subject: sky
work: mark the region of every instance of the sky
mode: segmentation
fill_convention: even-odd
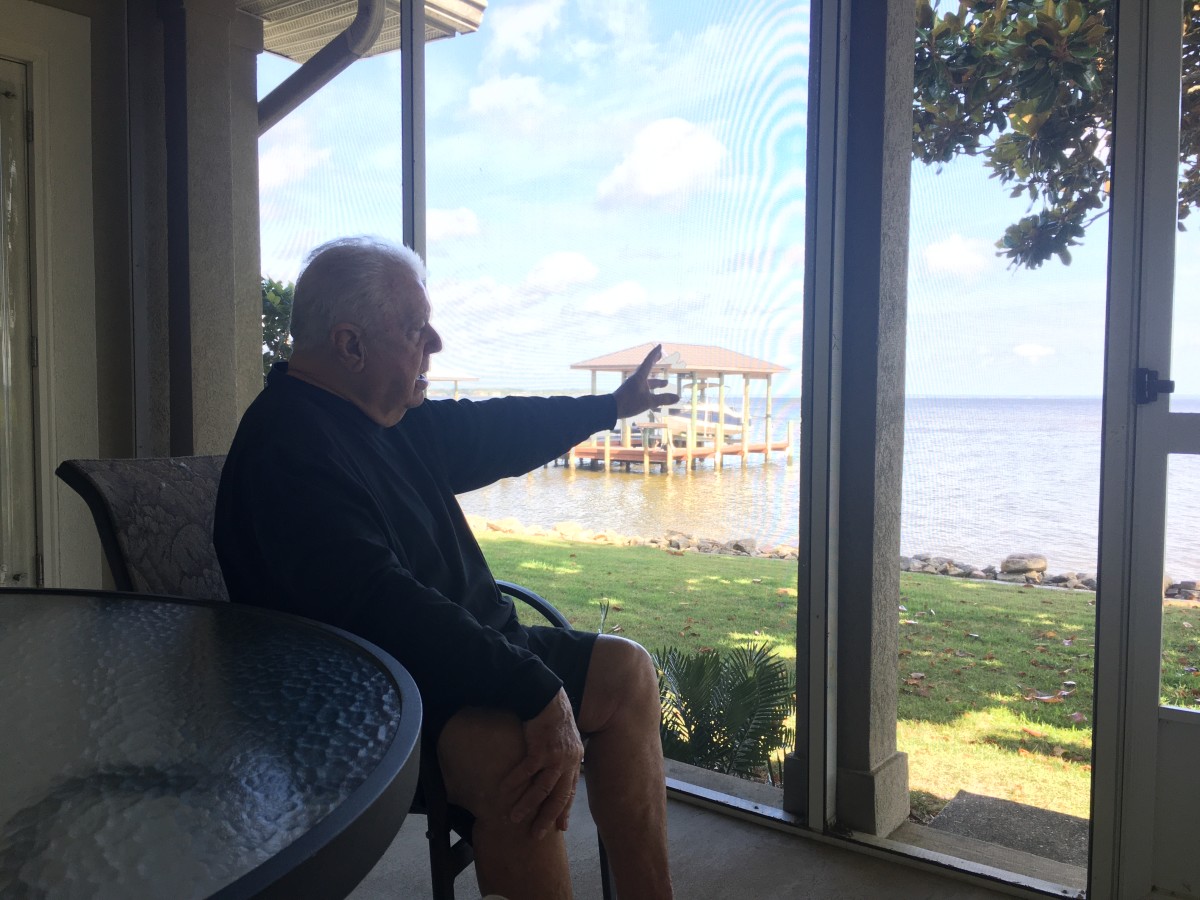
[[[433,374],[467,374],[484,390],[588,390],[588,375],[570,364],[653,340],[721,346],[788,367],[773,386],[777,397],[800,395],[809,5],[791,0],[492,0],[479,32],[426,46],[428,291],[445,349],[434,361]],[[974,160],[962,158],[938,172],[915,163],[912,169],[906,389],[915,396],[1100,396],[1103,353],[1107,221],[1096,222],[1068,268],[1054,260],[1036,271],[1012,271],[994,250],[1005,226],[1028,212]],[[393,54],[357,62],[260,140],[263,275],[294,280],[308,251],[326,239],[353,233],[401,239],[399,59]],[[1200,388],[1200,311],[1181,299],[1174,377]],[[264,53],[259,62],[260,95],[286,77],[296,65]],[[1200,277],[1200,254],[1181,251],[1177,274],[1181,292]]]

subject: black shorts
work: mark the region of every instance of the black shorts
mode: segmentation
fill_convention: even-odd
[[[525,630],[528,640],[528,648],[553,672],[561,679],[576,719],[578,719],[591,658],[597,637],[597,633],[545,626],[520,626]]]
[[[591,658],[598,633],[545,626],[518,625],[525,633],[528,650],[538,657],[562,682],[576,718],[578,719]],[[436,743],[442,729],[458,710],[434,710],[427,706],[425,719],[422,725],[423,752],[436,754]]]

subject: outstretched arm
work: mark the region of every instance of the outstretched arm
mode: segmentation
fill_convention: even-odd
[[[635,416],[652,408],[677,403],[681,397],[675,393],[654,393],[655,390],[666,387],[669,383],[666,379],[650,378],[654,366],[662,356],[662,347],[658,344],[650,351],[634,373],[615,390],[613,395],[617,403],[617,417],[621,419]]]

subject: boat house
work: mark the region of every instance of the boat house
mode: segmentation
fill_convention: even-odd
[[[789,371],[786,367],[718,346],[662,342],[650,342],[570,365],[572,369],[591,371],[591,393],[598,393],[599,372],[617,373],[622,381],[632,374],[657,343],[661,343],[663,353],[655,374],[674,382],[673,387],[682,399],[678,405],[649,415],[645,421],[621,423],[621,440],[618,449],[594,440],[587,446],[576,448],[576,457],[596,461],[656,464],[664,471],[670,471],[672,459],[686,460],[689,466],[705,458],[714,457],[718,466],[727,454],[744,459],[751,453],[769,454],[772,450],[790,452],[792,444],[790,423],[785,441],[773,441],[773,376]],[[765,411],[761,441],[751,442],[750,397],[753,380],[765,381]],[[728,377],[740,378],[740,409],[730,408]],[[633,432],[636,425],[642,439],[635,442]],[[683,452],[672,453],[674,447]]]

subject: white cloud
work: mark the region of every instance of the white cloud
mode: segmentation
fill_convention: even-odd
[[[631,307],[644,305],[648,299],[648,293],[645,287],[636,281],[627,280],[593,294],[585,299],[581,306],[584,311],[607,315],[611,315]]]
[[[1035,364],[1046,358],[1055,354],[1055,349],[1044,345],[1029,343],[1024,343],[1013,347],[1013,353]]]
[[[640,39],[651,32],[650,23],[649,5],[640,0],[581,0],[580,9],[586,20],[601,28],[619,44]]]
[[[942,273],[965,278],[977,278],[996,265],[995,247],[985,239],[967,238],[956,233],[943,240],[930,243],[922,251],[922,256],[929,273]]]
[[[312,249],[333,236],[314,228],[301,228],[287,233],[277,229],[269,229],[264,232],[261,249],[261,269],[263,275],[282,281],[294,281],[302,270],[304,261]],[[294,210],[287,208],[281,210],[272,203],[268,202],[263,204],[264,221],[295,220]]]
[[[371,162],[378,170],[389,171],[399,168],[402,163],[402,144],[398,141],[390,141],[369,154]]]
[[[502,315],[504,336],[532,334],[546,327],[546,321],[531,301],[512,286],[487,276],[476,279],[452,279],[432,281],[429,290],[434,320],[445,342],[457,356],[447,356],[446,359],[469,359],[487,355],[478,351],[493,333],[492,329],[480,329],[480,322],[495,322]]]
[[[546,256],[536,264],[524,280],[522,289],[531,293],[550,294],[560,293],[576,286],[593,280],[598,275],[598,269],[585,255],[572,251],[561,251]]]
[[[456,209],[428,209],[426,215],[426,229],[428,241],[432,242],[457,237],[477,235],[480,231],[478,218],[472,210],[464,207]]]
[[[294,113],[269,131],[263,140],[259,155],[259,181],[260,191],[267,191],[300,181],[310,172],[331,158],[332,150],[327,147],[314,147],[307,121],[303,116]]]
[[[726,149],[710,132],[681,118],[666,118],[651,123],[635,136],[632,148],[623,161],[601,181],[597,188],[597,199],[603,205],[615,205],[624,200],[635,202],[667,198],[685,193],[715,173],[726,155]]]
[[[779,274],[802,273],[804,268],[804,246],[800,244],[791,244],[784,246],[771,246],[737,251],[721,262],[719,271],[723,274],[747,273],[768,275]]]
[[[579,37],[566,42],[566,58],[576,62],[589,62],[599,59],[605,51],[605,47],[600,43],[585,37]]]
[[[472,116],[489,117],[502,121],[506,128],[515,128],[527,132],[536,129],[548,104],[539,78],[532,76],[512,75],[491,78],[468,90],[468,111]]]
[[[521,61],[528,62],[540,56],[543,39],[558,28],[565,0],[536,0],[517,6],[504,6],[488,10],[486,21],[486,30],[492,37],[485,54],[493,61],[511,54]]]

